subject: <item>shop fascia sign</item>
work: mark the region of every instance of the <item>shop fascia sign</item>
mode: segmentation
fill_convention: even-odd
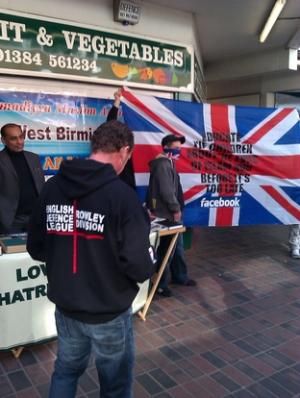
[[[8,12],[0,9],[0,73],[47,77],[60,79],[79,80],[118,85],[173,91],[193,92],[193,76],[194,54],[192,46],[168,42],[163,42],[133,35],[124,35],[116,32],[99,30],[89,26],[67,22],[63,22],[53,19],[40,18],[26,14]]]
[[[204,78],[200,64],[196,56],[194,58],[194,95],[196,98],[198,102],[205,102],[206,98],[206,87]]]

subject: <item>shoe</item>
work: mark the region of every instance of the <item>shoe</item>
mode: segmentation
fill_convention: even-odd
[[[171,297],[173,295],[170,289],[166,287],[167,288],[158,288],[157,291],[158,294],[163,297]]]
[[[185,283],[184,285],[186,286],[190,286],[193,287],[197,286],[197,282],[196,281],[192,279],[188,279]]]
[[[182,282],[173,281],[172,283],[178,285],[193,287],[197,285],[197,282],[195,280],[191,279],[187,279],[186,281]]]
[[[295,259],[300,259],[300,250],[297,248],[293,248],[291,251],[291,257]]]

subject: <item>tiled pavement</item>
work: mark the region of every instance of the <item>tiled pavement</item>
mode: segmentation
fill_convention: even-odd
[[[300,260],[290,260],[286,243],[288,231],[283,225],[212,229],[208,228],[195,229],[193,239],[193,248],[185,253],[190,266],[190,275],[198,281],[197,288],[174,287],[174,298],[156,298],[151,306],[146,323],[135,317],[137,354],[135,372],[135,398],[155,397],[160,398],[214,398],[223,397],[246,398],[300,397]],[[0,397],[29,398],[46,397],[56,349],[56,342],[28,347],[17,361],[10,353],[0,353]],[[92,364],[80,381],[78,396],[94,398],[99,396],[95,369]]]

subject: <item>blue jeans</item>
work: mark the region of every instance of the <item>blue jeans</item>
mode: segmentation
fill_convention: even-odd
[[[80,322],[65,316],[57,309],[55,315],[58,334],[58,352],[53,375],[52,375],[49,398],[74,398],[76,394],[78,380],[87,367],[91,351],[93,350],[100,386],[100,398],[132,398],[133,367],[134,365],[134,344],[132,322],[131,307],[129,310],[109,322],[98,324],[89,324]]]
[[[172,282],[179,283],[184,283],[188,278],[187,270],[187,266],[184,257],[183,235],[184,234],[180,233],[173,252],[170,257],[167,265],[161,279],[159,283],[159,288],[165,289],[168,284],[169,270],[170,268]],[[161,239],[160,244],[157,251],[157,260],[159,267],[162,262],[171,241],[172,236],[166,236]]]

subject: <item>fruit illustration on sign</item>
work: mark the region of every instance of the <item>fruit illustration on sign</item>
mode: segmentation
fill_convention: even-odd
[[[128,78],[132,78],[136,77],[139,73],[139,71],[136,67],[130,66],[129,69]]]
[[[178,78],[175,72],[174,72],[172,76],[172,78],[171,82],[173,86],[176,86],[178,83]]]
[[[166,84],[167,77],[165,72],[162,68],[158,68],[153,70],[153,79],[156,84]]]
[[[143,80],[150,80],[152,78],[153,74],[152,69],[149,67],[144,68],[140,69],[140,79]]]
[[[111,63],[111,67],[113,72],[115,76],[121,79],[123,79],[127,77],[129,73],[129,65],[127,65],[116,63]]]
[[[175,72],[171,71],[166,71],[166,84],[168,84],[168,85],[172,83],[172,81],[173,73]]]

